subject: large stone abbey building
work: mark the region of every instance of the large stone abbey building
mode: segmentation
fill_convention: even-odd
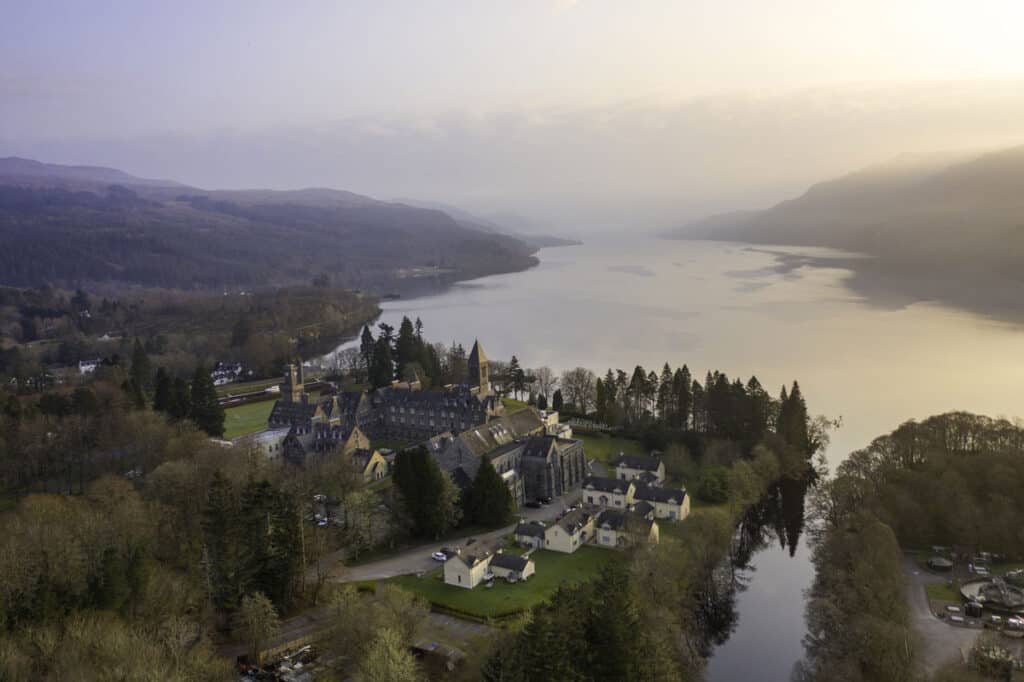
[[[424,391],[418,383],[397,382],[371,392],[349,391],[322,395],[314,399],[305,391],[302,365],[290,365],[280,387],[281,397],[275,404],[268,421],[269,428],[289,427],[290,431],[284,445],[284,456],[290,461],[301,464],[310,452],[330,452],[339,448],[362,447],[365,439],[421,442],[441,432],[458,432],[484,424],[504,413],[502,402],[491,390],[487,358],[477,340],[469,357],[469,384]]]

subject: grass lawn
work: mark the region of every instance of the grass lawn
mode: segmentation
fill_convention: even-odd
[[[648,454],[640,441],[598,433],[574,433],[574,437],[582,440],[584,444],[584,451],[587,457],[605,463],[610,463],[616,459],[620,453],[631,455],[643,455]]]
[[[269,400],[263,400],[225,409],[225,433],[224,438],[229,439],[263,430],[268,428],[267,421],[276,401],[276,397]],[[312,401],[320,396],[320,390],[308,392]]]
[[[247,404],[225,410],[225,438],[229,439],[262,430],[267,428],[267,421],[275,402],[274,400],[267,400]]]
[[[522,401],[505,397],[507,398],[502,398],[502,402],[505,409],[506,413],[514,413],[522,410],[528,407],[527,403]]]
[[[932,583],[925,586],[926,593],[928,597],[929,601],[954,602],[958,602],[962,601],[961,595],[953,588],[944,583]]]
[[[568,582],[581,582],[596,576],[601,567],[613,561],[622,561],[625,555],[616,551],[584,546],[571,555],[539,549],[530,556],[536,564],[536,573],[524,583],[510,584],[500,579],[495,580],[494,588],[487,588],[481,585],[471,590],[444,584],[441,569],[420,578],[405,576],[388,581],[423,597],[433,604],[481,617],[498,617],[512,614],[526,610],[548,599],[561,584]]]

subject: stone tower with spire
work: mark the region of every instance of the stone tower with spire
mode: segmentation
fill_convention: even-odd
[[[302,363],[300,358],[298,364],[289,364],[286,372],[284,376],[284,382],[279,385],[282,398],[286,403],[305,403],[307,397],[304,390],[304,371]]]
[[[483,396],[490,395],[491,389],[489,377],[489,365],[488,360],[478,340],[475,340],[472,349],[468,358],[468,381],[472,387],[478,387],[478,395]]]

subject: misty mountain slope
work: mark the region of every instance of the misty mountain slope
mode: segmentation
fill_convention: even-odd
[[[672,237],[732,240],[756,243],[836,247],[872,255],[881,271],[936,275],[944,270],[1024,279],[1024,147],[1018,147],[944,165],[918,164],[899,168],[888,166],[869,169],[811,187],[805,194],[766,210],[714,216],[672,232]]]
[[[308,283],[315,275],[328,274],[336,285],[389,290],[400,285],[411,272],[441,277],[448,281],[522,269],[535,265],[534,248],[510,236],[467,228],[441,211],[383,202],[348,192],[323,189],[288,191],[206,191],[179,184],[141,179],[112,169],[55,166],[17,159],[0,159],[0,285],[35,286],[46,284],[69,286],[105,283],[181,288],[252,287]]]

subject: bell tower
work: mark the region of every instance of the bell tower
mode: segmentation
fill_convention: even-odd
[[[489,365],[488,360],[481,347],[478,340],[475,341],[467,362],[468,368],[468,378],[470,385],[478,387],[478,395],[483,396],[489,395],[491,391],[491,387],[489,379]]]
[[[304,388],[302,365],[289,364],[286,372],[284,376],[284,380],[280,387],[281,396],[284,401],[290,403],[299,403],[303,402]]]

